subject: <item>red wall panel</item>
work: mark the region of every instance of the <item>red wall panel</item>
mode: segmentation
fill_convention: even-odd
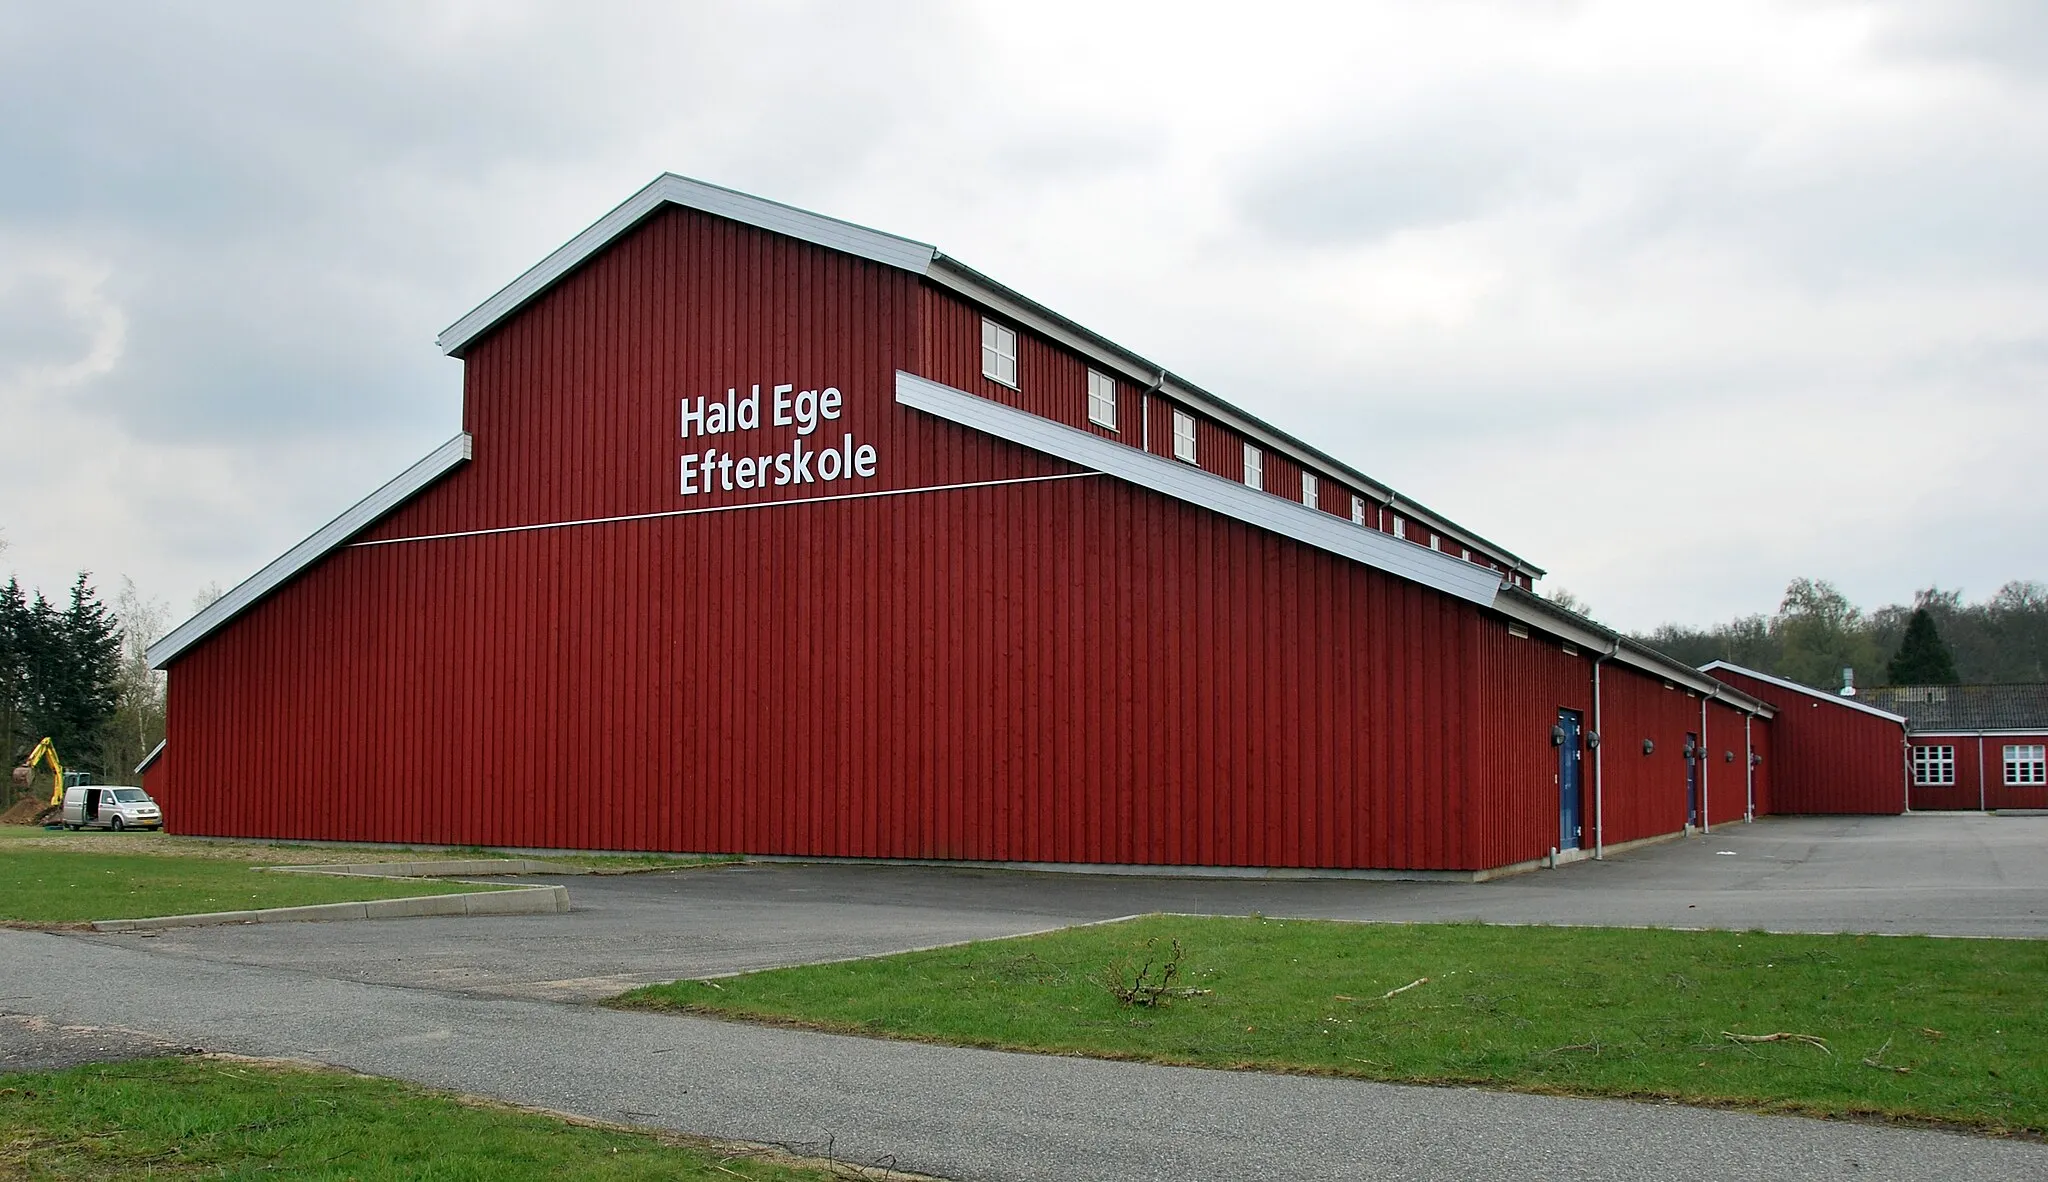
[[[1915,810],[2036,809],[2048,808],[2048,785],[2018,785],[2006,783],[2004,752],[2006,745],[2048,745],[2048,734],[1967,734],[1952,735],[1916,734],[1909,739],[1912,747],[1944,745],[1954,748],[1955,784],[1946,786],[1912,784],[1910,801]]]
[[[1557,841],[1556,710],[1591,711],[1591,660],[1542,637],[1514,638],[1490,611],[900,406],[892,395],[899,367],[1076,426],[1086,426],[1086,364],[1020,331],[1020,391],[980,378],[978,312],[907,274],[693,212],[669,209],[617,243],[468,350],[464,417],[476,457],[176,661],[169,728],[181,771],[169,817],[181,833],[426,843],[1051,862],[1482,869],[1540,858]],[[1604,671],[1607,840],[1676,831],[1684,819],[1683,732],[1697,728],[1697,699],[1611,663]],[[684,492],[681,457],[818,454],[848,436],[875,449],[872,475]],[[768,421],[777,382],[840,391],[844,413],[810,433]],[[758,383],[763,421],[734,431],[684,435],[681,399],[747,398]],[[1203,466],[1241,479],[1241,442],[1203,418]],[[1267,452],[1267,488],[1299,498],[1298,468]],[[1171,453],[1170,405],[1153,398],[1152,451]],[[1138,391],[1123,383],[1118,414],[1129,444]],[[1329,484],[1335,513],[1348,515],[1348,490]]]
[[[1772,722],[1772,756],[1766,758],[1770,773],[1771,811],[1782,814],[1891,814],[1903,812],[1905,800],[1904,727],[1900,724],[1850,707],[1826,693],[1792,689],[1726,669],[1714,671],[1717,678],[1773,705],[1778,710]]]

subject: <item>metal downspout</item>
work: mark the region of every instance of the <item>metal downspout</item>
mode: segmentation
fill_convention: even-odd
[[[1754,714],[1745,712],[1745,719],[1745,823],[1754,823],[1754,759],[1752,726],[1754,721]]]
[[[1162,369],[1153,385],[1141,392],[1141,449],[1149,454],[1149,396],[1162,390],[1168,374]]]
[[[1701,697],[1701,727],[1698,747],[1696,751],[1700,797],[1700,818],[1702,834],[1711,834],[1711,829],[1708,784],[1708,762],[1706,755],[1708,736],[1708,703],[1715,694],[1711,691]]]
[[[1593,663],[1593,729],[1597,740],[1594,750],[1595,828],[1595,860],[1604,860],[1604,723],[1601,690],[1601,665],[1618,652],[1620,641],[1617,635],[1608,653],[1597,655]]]

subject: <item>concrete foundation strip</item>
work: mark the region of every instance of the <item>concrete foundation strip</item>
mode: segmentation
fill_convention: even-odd
[[[568,891],[561,885],[531,885],[509,889],[366,901],[158,917],[92,921],[93,931],[114,933],[181,927],[287,922],[316,922],[432,916],[560,914],[570,911]],[[562,868],[547,863],[518,859],[493,859],[270,867],[258,868],[270,872],[385,878],[452,877],[563,873]]]

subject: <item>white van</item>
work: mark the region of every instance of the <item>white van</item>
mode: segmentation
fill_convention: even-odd
[[[109,828],[117,831],[132,828],[160,829],[163,822],[160,808],[141,787],[93,785],[66,788],[63,803],[62,822],[67,829],[94,828]]]

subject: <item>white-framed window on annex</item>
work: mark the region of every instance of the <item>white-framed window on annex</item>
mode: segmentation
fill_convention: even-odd
[[[1317,478],[1313,473],[1303,472],[1302,477],[1302,490],[1301,501],[1304,506],[1315,509],[1318,505],[1318,483]]]
[[[1924,786],[1947,786],[1955,784],[1955,747],[1948,745],[1917,745],[1912,748],[1912,764],[1914,784]]]
[[[1363,498],[1355,494],[1351,498],[1351,521],[1357,525],[1364,525],[1366,520],[1365,504]]]
[[[2004,745],[2004,783],[2009,786],[2034,785],[2048,785],[2048,745]]]
[[[1107,375],[1091,369],[1088,373],[1088,415],[1091,423],[1112,430],[1117,430],[1116,413],[1116,387],[1114,379]]]
[[[1173,454],[1176,459],[1192,464],[1198,462],[1196,443],[1196,425],[1193,415],[1175,408],[1172,419],[1173,441]]]
[[[1255,444],[1247,442],[1243,446],[1244,484],[1251,489],[1263,489],[1263,458],[1261,450]]]
[[[1014,388],[1018,387],[1017,366],[1017,341],[1015,332],[989,319],[982,319],[982,372],[984,376]]]

